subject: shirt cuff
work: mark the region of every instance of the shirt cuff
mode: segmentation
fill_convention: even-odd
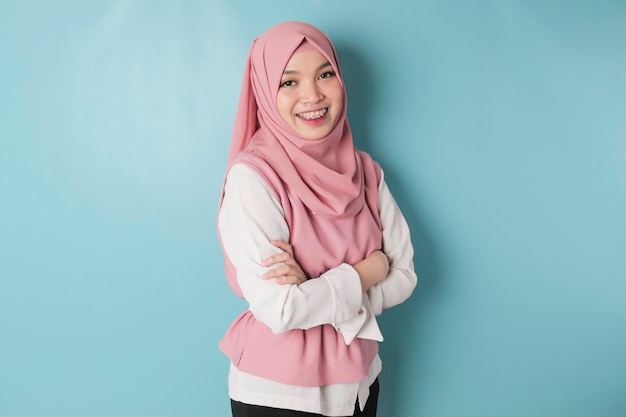
[[[332,303],[331,323],[336,329],[337,323],[341,323],[356,316],[362,304],[362,289],[359,276],[355,269],[349,264],[344,263],[329,270],[320,276],[327,282],[330,288]]]
[[[351,319],[338,324],[335,328],[342,334],[342,335],[347,346],[356,338],[369,339],[381,342],[383,341],[383,336],[377,323],[376,318],[368,298],[365,294],[363,294],[362,301],[362,305],[358,312],[357,316]]]
[[[367,295],[363,293],[359,276],[352,266],[345,263],[328,271],[321,276],[330,286],[332,297],[332,312],[331,323],[335,329],[341,333],[346,344],[349,345],[355,337],[382,341],[383,338],[375,318],[375,315]]]

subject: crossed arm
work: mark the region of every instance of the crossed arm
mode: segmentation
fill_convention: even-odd
[[[243,165],[235,165],[230,171],[219,217],[219,227],[226,253],[238,271],[237,280],[250,309],[257,319],[267,324],[274,332],[278,333],[292,329],[305,329],[324,324],[331,324],[338,329],[357,317],[363,309],[364,297],[368,299],[375,314],[379,314],[383,309],[402,302],[410,295],[417,281],[412,264],[413,251],[406,223],[385,185],[381,181],[381,220],[383,224],[383,251],[374,251],[366,258],[354,265],[342,264],[324,273],[317,279],[308,279],[295,259],[293,249],[289,243],[289,232],[280,204],[267,186],[254,171]]]
[[[283,285],[299,285],[307,280],[306,276],[300,266],[295,259],[293,248],[290,244],[281,240],[271,240],[270,243],[283,251],[283,252],[273,255],[265,259],[261,264],[265,267],[271,267],[280,264],[261,276],[264,279],[274,279],[276,283]],[[358,274],[363,292],[367,291],[372,287],[386,278],[389,268],[389,261],[385,254],[379,250],[375,250],[368,257],[354,265],[352,265]]]

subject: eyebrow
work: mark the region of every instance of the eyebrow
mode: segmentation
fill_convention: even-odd
[[[322,70],[323,69],[329,66],[331,66],[330,62],[326,61],[326,62],[319,66],[316,71]],[[291,70],[285,70],[283,73],[283,75],[288,75],[297,73],[299,71]]]

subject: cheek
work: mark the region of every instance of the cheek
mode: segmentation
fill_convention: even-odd
[[[283,93],[281,89],[277,96],[276,104],[278,110],[281,115],[287,115],[291,114],[291,110],[293,106],[291,96],[287,93]]]
[[[332,91],[329,93],[332,94],[333,100],[340,102],[342,101],[342,96],[343,94],[341,84],[337,80],[332,87]]]

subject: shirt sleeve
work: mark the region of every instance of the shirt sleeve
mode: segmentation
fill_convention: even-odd
[[[290,235],[281,204],[267,185],[254,170],[243,164],[235,164],[229,171],[224,191],[224,196],[218,217],[218,225],[225,252],[237,271],[237,281],[254,317],[269,326],[273,332],[280,333],[295,329],[306,329],[325,324],[330,324],[336,327],[357,316],[362,306],[363,295],[358,274],[351,265],[343,264],[326,272],[316,279],[310,279],[298,285],[277,284],[274,279],[264,280],[261,275],[278,266],[265,267],[261,264],[264,259],[282,251],[270,243],[271,239],[289,242]]]
[[[369,300],[375,315],[380,315],[383,309],[389,308],[401,303],[409,297],[417,284],[417,278],[414,268],[413,257],[414,251],[410,236],[410,231],[408,225],[386,183],[383,175],[379,187],[379,212],[382,225],[383,241],[383,251],[389,259],[390,266],[387,278],[369,289],[367,293]]]

